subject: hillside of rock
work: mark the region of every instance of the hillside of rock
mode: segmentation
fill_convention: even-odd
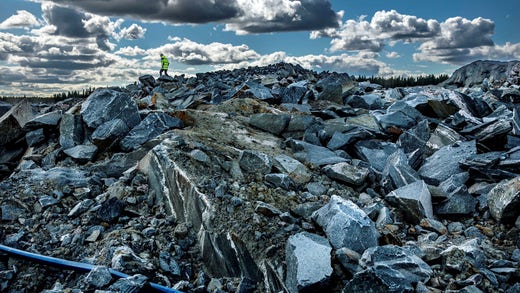
[[[459,88],[436,86],[386,89],[376,84],[354,82],[347,73],[313,72],[296,65],[281,63],[267,66],[162,78],[146,75],[127,87],[99,89],[84,100],[66,100],[50,104],[22,102],[15,105],[0,105],[4,114],[0,118],[0,244],[27,252],[78,262],[93,268],[86,272],[41,263],[0,250],[0,292],[240,292],[519,292],[520,245],[520,87],[518,67],[507,68],[500,80],[489,75],[477,83],[469,73],[456,72],[450,82],[471,87]],[[491,73],[496,63],[489,63]]]

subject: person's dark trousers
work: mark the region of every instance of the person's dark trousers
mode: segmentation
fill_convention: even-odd
[[[167,73],[167,69],[161,69],[160,72],[160,76],[162,76],[163,71],[165,75],[168,76],[169,76]]]

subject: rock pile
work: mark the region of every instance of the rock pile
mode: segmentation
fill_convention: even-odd
[[[152,282],[185,292],[518,292],[520,249],[520,134],[518,66],[508,67],[501,85],[452,77],[452,83],[477,86],[466,88],[448,88],[437,86],[385,89],[375,84],[353,82],[347,74],[309,71],[294,65],[282,63],[268,66],[198,74],[194,77],[140,77],[138,83],[122,88],[99,89],[78,104],[69,99],[52,105],[32,105],[24,101],[6,110],[0,121],[0,172],[1,243],[27,251],[95,265],[95,269],[86,274],[39,265],[0,254],[0,291],[19,292],[138,292]],[[131,276],[119,279],[112,277],[109,268]]]

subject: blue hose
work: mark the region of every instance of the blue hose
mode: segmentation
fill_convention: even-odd
[[[95,266],[91,264],[84,263],[66,260],[58,258],[47,256],[42,255],[21,250],[0,244],[0,250],[10,255],[21,258],[25,259],[42,264],[51,266],[61,268],[65,270],[72,270],[82,272],[90,272]],[[184,292],[173,289],[154,283],[150,282],[149,284],[151,288],[155,290],[155,292],[174,293],[182,293]],[[120,278],[126,278],[130,276],[123,273],[109,268],[109,272],[115,277]]]

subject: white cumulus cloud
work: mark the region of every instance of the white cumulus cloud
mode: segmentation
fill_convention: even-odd
[[[11,16],[2,22],[0,24],[0,29],[10,29],[17,28],[28,29],[31,27],[37,27],[41,25],[34,15],[29,12],[25,10],[19,10],[18,9],[17,14]]]

